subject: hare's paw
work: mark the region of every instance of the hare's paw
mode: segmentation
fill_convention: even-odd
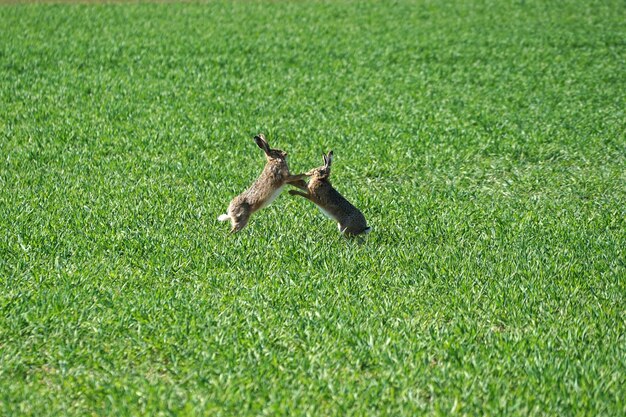
[[[290,184],[290,185],[306,191],[308,188],[306,181],[302,180],[298,180],[298,181],[288,183]]]
[[[308,198],[308,194],[295,190],[290,190],[289,193],[291,195],[297,196],[301,196],[305,198]]]

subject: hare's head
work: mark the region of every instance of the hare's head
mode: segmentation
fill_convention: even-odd
[[[327,155],[322,154],[322,155],[324,161],[324,165],[320,167],[313,169],[306,173],[307,176],[312,176],[311,180],[320,179],[327,179],[330,177],[332,160],[333,156],[333,152],[334,151],[330,150]]]
[[[271,149],[263,134],[260,134],[254,137],[255,142],[265,153],[267,161],[277,161],[282,162],[286,161],[287,156],[287,152],[277,149]]]

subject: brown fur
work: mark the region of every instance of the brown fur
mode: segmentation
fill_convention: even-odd
[[[281,150],[275,149],[271,149],[263,134],[259,134],[254,139],[258,146],[265,152],[267,162],[262,172],[255,182],[245,191],[234,198],[230,203],[228,209],[227,214],[219,217],[220,220],[226,220],[230,219],[232,224],[231,233],[236,232],[244,228],[247,224],[251,215],[255,212],[268,205],[273,199],[277,197],[284,185],[289,184],[302,189],[306,189],[306,182],[302,179],[306,176],[304,174],[294,175],[290,174],[286,158],[288,153]]]
[[[324,161],[324,166],[308,171],[305,175],[311,177],[307,188],[306,193],[294,190],[288,191],[292,195],[298,195],[308,199],[319,207],[330,217],[338,222],[339,230],[348,235],[356,235],[369,233],[371,229],[367,225],[364,215],[332,186],[329,179],[330,175],[330,168],[332,161],[332,150],[327,155],[323,155]]]

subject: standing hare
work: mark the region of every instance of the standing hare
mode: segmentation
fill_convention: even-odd
[[[255,142],[265,153],[267,162],[262,172],[255,182],[245,191],[236,197],[230,202],[227,213],[219,216],[217,220],[224,221],[231,220],[232,227],[231,233],[236,232],[244,228],[247,224],[251,214],[269,205],[280,193],[286,184],[291,184],[302,189],[306,189],[306,184],[303,179],[305,174],[293,175],[290,174],[286,158],[287,152],[276,149],[271,149],[263,134],[260,134],[254,137]]]
[[[348,235],[355,235],[366,234],[371,231],[371,227],[368,227],[364,215],[338,192],[333,187],[329,180],[333,153],[331,150],[327,156],[323,154],[324,165],[318,168],[313,169],[304,175],[311,177],[307,189],[306,193],[294,190],[290,190],[288,194],[301,196],[310,200],[328,217],[338,222],[338,227],[341,233]]]

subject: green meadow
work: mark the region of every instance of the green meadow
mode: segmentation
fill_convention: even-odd
[[[415,416],[419,415],[562,416],[626,416],[626,6],[623,1],[332,1],[236,1],[232,2],[39,4],[0,4],[0,416],[199,416]],[[288,151],[292,174],[322,165],[321,153],[334,150],[332,184],[363,212],[373,230],[365,239],[347,239],[309,202],[284,192],[268,207],[253,215],[247,228],[232,236],[217,217],[260,173],[266,160],[251,138],[262,131],[272,147]]]

